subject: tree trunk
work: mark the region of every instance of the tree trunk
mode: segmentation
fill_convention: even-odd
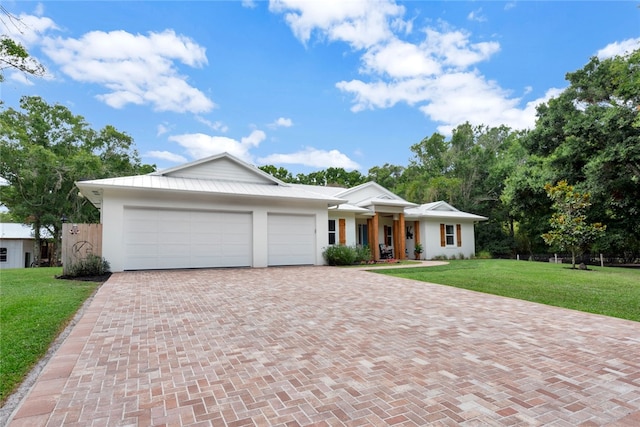
[[[576,261],[575,250],[572,250],[572,269],[575,269],[576,267]]]

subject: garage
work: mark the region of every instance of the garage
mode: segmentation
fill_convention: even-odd
[[[127,206],[124,210],[123,232],[125,254],[124,263],[124,270],[197,268],[220,267],[240,267],[252,265],[252,218],[251,213],[165,209],[132,208]]]
[[[268,266],[289,265],[314,265],[316,260],[315,247],[316,238],[315,235],[315,215],[268,214]]]

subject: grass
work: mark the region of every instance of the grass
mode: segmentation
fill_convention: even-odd
[[[574,270],[565,264],[557,264],[510,260],[458,260],[442,266],[419,268],[376,270],[377,273],[397,276],[415,280],[451,286],[539,303],[636,321],[640,321],[640,269],[631,269],[608,267],[589,267],[589,270]]]
[[[0,270],[0,403],[3,403],[31,369],[46,352],[50,345],[73,317],[82,304],[93,292],[99,284],[95,282],[73,281],[55,279],[55,275],[61,275],[62,268],[34,268]]]

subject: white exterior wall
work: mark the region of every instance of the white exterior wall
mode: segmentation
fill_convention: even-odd
[[[123,237],[125,207],[155,208],[164,209],[184,209],[209,210],[235,212],[248,212],[252,214],[253,231],[253,267],[268,267],[268,238],[267,215],[271,213],[314,215],[316,220],[316,244],[315,265],[324,265],[322,254],[323,248],[328,245],[328,215],[326,202],[309,202],[291,201],[286,203],[275,201],[268,203],[262,201],[258,202],[248,197],[242,201],[227,199],[217,199],[214,203],[210,196],[198,195],[183,193],[144,191],[146,192],[124,192],[116,190],[105,190],[102,207],[101,217],[103,225],[103,257],[110,263],[112,272],[122,272],[125,264],[124,235]]]
[[[448,258],[454,257],[459,258],[460,254],[464,254],[465,258],[469,258],[475,255],[475,240],[474,223],[468,221],[464,222],[458,219],[446,219],[440,220],[436,219],[428,220],[422,219],[420,222],[420,239],[424,249],[421,259],[432,259],[439,256],[444,256]],[[440,224],[445,224],[454,225],[454,231],[456,224],[461,224],[462,242],[462,246],[457,247],[457,235],[454,239],[454,245],[442,247],[440,245]]]
[[[2,239],[0,242],[0,247],[7,248],[7,262],[0,262],[0,269],[21,268],[25,268],[25,253],[31,253],[31,261],[33,261],[34,244],[34,240],[12,239]]]
[[[357,227],[354,213],[346,212],[341,212],[333,210],[328,212],[328,216],[327,220],[332,219],[336,221],[336,244],[339,244],[339,219],[345,219],[345,230],[346,246],[355,246],[357,243]],[[326,237],[327,243],[324,247],[328,246],[328,223]]]

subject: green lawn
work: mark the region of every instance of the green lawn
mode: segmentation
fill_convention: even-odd
[[[417,268],[376,270],[377,273],[397,276],[415,280],[440,284],[567,308],[637,321],[640,321],[640,269],[632,269],[608,267],[589,267],[589,271],[571,270],[570,265],[510,260],[458,260],[444,266]]]
[[[44,355],[50,345],[73,317],[84,301],[89,297],[99,284],[92,282],[57,280],[54,276],[62,273],[62,268],[33,268],[31,269],[13,269],[0,271],[0,403],[4,402],[38,360]]]

